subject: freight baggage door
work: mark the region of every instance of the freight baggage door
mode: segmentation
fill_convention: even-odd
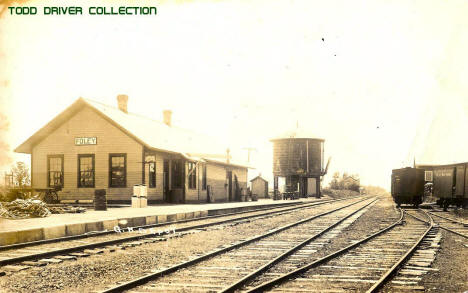
[[[317,183],[316,178],[307,178],[307,195],[312,196],[316,196],[317,191],[316,184]]]

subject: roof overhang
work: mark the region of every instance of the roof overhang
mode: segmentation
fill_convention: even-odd
[[[230,166],[242,168],[249,169],[256,169],[250,166],[241,164],[228,162],[211,159],[207,158],[203,158],[205,161],[210,163],[222,165],[226,166]]]

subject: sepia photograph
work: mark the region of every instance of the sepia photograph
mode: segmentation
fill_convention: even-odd
[[[217,292],[325,292],[399,292],[468,293],[468,0],[326,0],[0,0],[0,293]]]

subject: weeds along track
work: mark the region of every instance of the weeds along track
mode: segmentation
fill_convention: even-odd
[[[316,251],[326,244],[329,239],[337,236],[342,228],[348,225],[367,208],[376,202],[375,198],[370,198],[341,203],[332,207],[321,206],[322,211],[313,215],[275,229],[271,230],[266,233],[236,242],[177,265],[155,271],[139,278],[128,281],[107,289],[102,292],[121,292],[125,290],[131,290],[137,292],[196,292],[231,291],[240,286],[269,267],[277,264],[287,257],[299,251],[302,257],[306,258],[308,254]],[[226,287],[227,283],[232,285]]]
[[[346,247],[324,257],[315,260],[297,269],[281,274],[275,274],[276,278],[265,282],[255,287],[242,288],[249,292],[261,292],[265,291],[284,292],[375,292],[385,284],[414,252],[418,246],[431,230],[432,225],[406,216],[402,212],[399,220],[385,228],[369,236],[356,241]]]
[[[251,221],[269,218],[311,210],[326,208],[336,204],[350,202],[357,199],[328,200],[304,204],[299,206],[264,209],[246,212],[212,216],[187,220],[135,227],[133,232],[128,232],[128,229],[123,229],[123,233],[117,233],[110,231],[69,238],[59,239],[50,243],[30,243],[26,245],[15,245],[0,247],[0,271],[3,270],[12,272],[19,271],[28,267],[45,265],[79,257],[84,257],[118,249],[136,246],[146,242],[164,241],[170,237],[181,236],[188,233],[210,229],[221,229],[226,226],[235,225]],[[143,233],[138,232],[139,228],[145,229]]]

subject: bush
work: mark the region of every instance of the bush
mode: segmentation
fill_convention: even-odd
[[[17,199],[26,199],[30,198],[29,192],[24,191],[23,189],[15,188],[7,188],[3,187],[0,193],[0,202],[9,202],[13,201]]]

